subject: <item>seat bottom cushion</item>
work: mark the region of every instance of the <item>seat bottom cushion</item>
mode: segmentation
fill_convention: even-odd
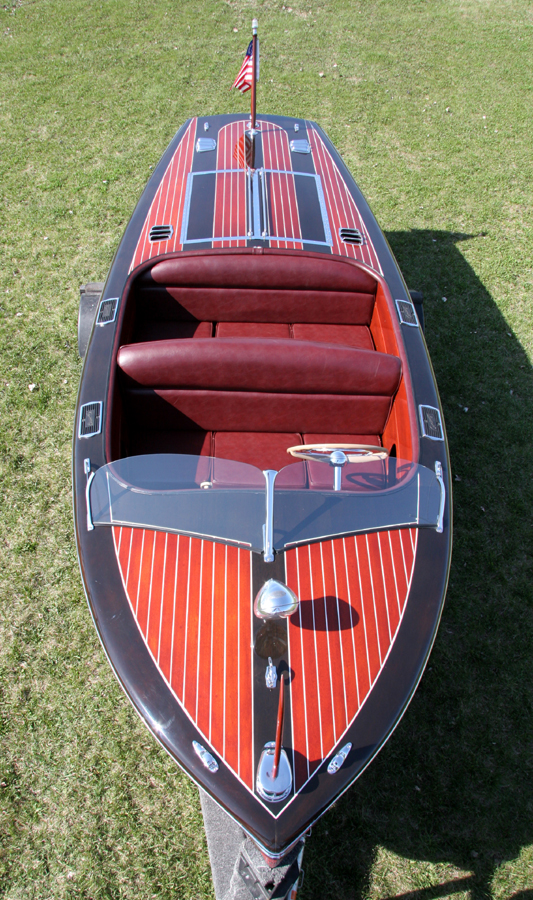
[[[130,432],[129,455],[138,455],[164,453],[170,453],[192,455],[212,456],[212,432],[203,430],[191,431],[184,431],[153,429],[141,429]]]
[[[292,334],[294,339],[303,341],[336,343],[358,349],[375,350],[370,330],[367,326],[338,324],[305,324],[295,323],[292,327]]]
[[[216,337],[231,337],[262,338],[281,338],[288,339],[291,337],[289,324],[280,323],[268,323],[254,322],[250,323],[228,322],[218,322],[216,326]]]
[[[227,432],[215,432],[214,437],[214,453],[216,457],[238,461],[256,466],[262,470],[273,469],[277,471],[286,466],[297,461],[287,453],[287,448],[298,445],[302,443],[302,435],[298,433]]]

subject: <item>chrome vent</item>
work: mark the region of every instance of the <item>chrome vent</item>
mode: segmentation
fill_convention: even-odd
[[[196,144],[196,152],[201,153],[215,150],[217,145],[216,140],[211,138],[198,138]]]
[[[100,302],[99,308],[96,321],[98,325],[105,325],[115,321],[119,298],[108,298]]]
[[[414,305],[411,301],[407,300],[396,299],[396,304],[400,321],[402,323],[411,326],[419,327],[419,324]]]
[[[429,406],[420,405],[419,410],[422,433],[422,436],[432,440],[443,441],[444,437],[442,422],[439,409]]]
[[[290,141],[290,150],[296,153],[307,154],[311,153],[311,147],[307,139],[294,139]]]
[[[94,401],[96,402],[87,403],[82,406],[80,412],[78,437],[82,438],[89,437],[100,433],[102,422],[102,409],[103,405],[102,401]]]
[[[149,240],[151,243],[169,240],[173,235],[173,226],[168,224],[163,225],[154,225],[150,230],[149,236]]]
[[[360,230],[355,228],[351,228],[341,227],[339,230],[339,235],[342,241],[349,244],[362,245],[365,243],[364,237]]]

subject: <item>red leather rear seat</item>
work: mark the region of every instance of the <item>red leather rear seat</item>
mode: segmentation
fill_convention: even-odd
[[[222,338],[214,340],[198,338],[124,345],[118,353],[118,366],[136,384],[156,388],[197,389],[219,391],[243,390],[250,392],[394,396],[399,384],[401,364],[396,356],[332,344],[279,339],[249,338]]]
[[[292,444],[326,441],[379,444],[401,376],[400,360],[375,351],[369,327],[373,313],[377,284],[371,274],[350,261],[283,251],[246,251],[218,252],[165,259],[140,275],[133,284],[136,311],[133,340],[145,342],[122,347],[119,352],[125,419],[125,447],[129,453],[175,452],[214,455],[278,469],[292,462],[285,449]]]

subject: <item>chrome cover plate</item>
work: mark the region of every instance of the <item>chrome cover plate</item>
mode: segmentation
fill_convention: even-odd
[[[198,138],[196,144],[196,152],[201,153],[215,150],[217,145],[216,140],[212,138]]]
[[[311,154],[311,147],[309,142],[305,139],[294,139],[290,141],[290,151],[303,154]]]
[[[102,326],[109,324],[115,321],[118,306],[119,298],[108,298],[101,301],[100,303],[96,321],[96,324]]]
[[[78,438],[87,438],[99,434],[102,426],[102,415],[103,401],[94,401],[83,405],[80,410],[78,434]]]
[[[400,322],[409,326],[419,327],[419,323],[414,304],[409,300],[396,299],[395,301]]]
[[[422,437],[426,437],[431,440],[444,441],[444,435],[441,417],[439,409],[431,406],[423,405],[419,405],[419,413],[422,433]]]

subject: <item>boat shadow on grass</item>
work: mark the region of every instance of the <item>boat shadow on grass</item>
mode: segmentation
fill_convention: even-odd
[[[362,900],[369,896],[398,900],[429,900],[462,892],[474,900],[492,897],[496,872],[498,897],[533,900],[532,882],[513,878],[513,864],[524,847],[533,844],[533,726],[530,658],[533,644],[533,568],[532,535],[533,477],[532,418],[533,374],[529,360],[498,307],[460,251],[462,242],[481,241],[484,236],[425,231],[391,232],[387,236],[410,288],[424,292],[426,335],[445,412],[454,481],[454,551],[448,594],[440,630],[425,674],[411,704],[394,735],[370,767],[315,828],[306,848],[306,880],[301,899],[320,898]],[[404,889],[397,893],[383,887],[392,868],[396,870],[393,881]],[[398,861],[385,856],[381,848],[398,856]],[[422,868],[407,861],[422,861]]]

